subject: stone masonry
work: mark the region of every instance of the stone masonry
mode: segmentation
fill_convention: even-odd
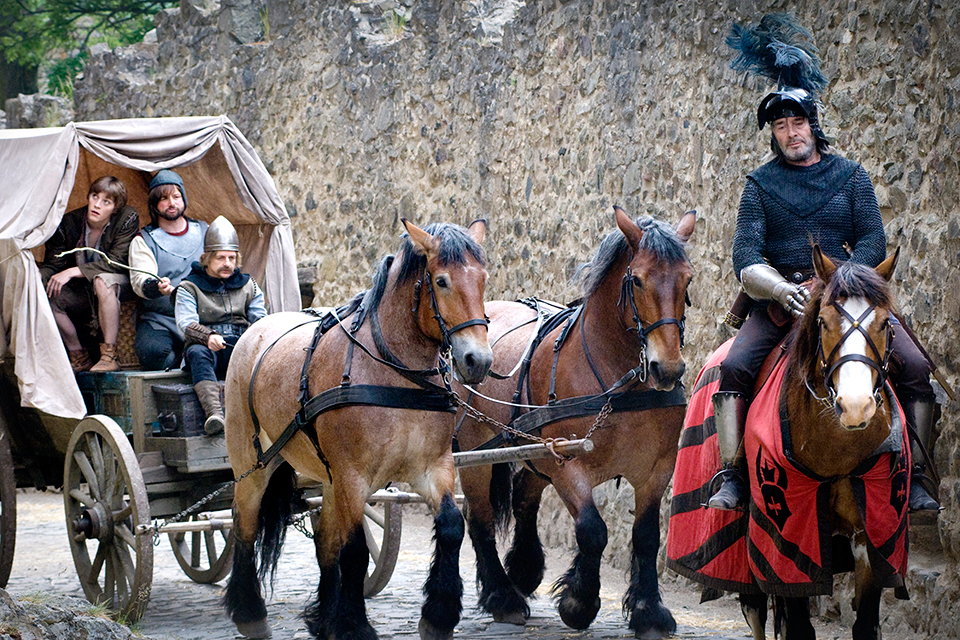
[[[752,22],[767,12],[791,10],[814,32],[830,80],[822,122],[839,152],[862,163],[876,186],[891,251],[902,248],[898,277],[900,307],[952,386],[960,388],[960,46],[960,5],[950,0],[733,0],[723,3],[599,0],[518,0],[341,2],[337,0],[237,0],[223,3],[182,0],[181,7],[156,16],[156,35],[143,44],[93,54],[75,91],[77,119],[226,114],[243,130],[273,173],[292,220],[301,265],[316,268],[315,304],[331,305],[364,288],[379,257],[396,249],[401,216],[417,222],[488,220],[489,297],[510,299],[532,295],[564,300],[577,296],[567,279],[613,226],[612,205],[675,222],[686,209],[698,209],[698,228],[688,248],[696,273],[687,320],[688,389],[708,352],[730,333],[720,321],[737,290],[730,255],[737,205],[745,174],[764,161],[770,133],[756,131],[755,106],[771,87],[732,71],[725,38],[734,22]],[[893,606],[919,630],[955,630],[960,608],[960,421],[957,402],[945,402],[936,452],[944,510],[921,541],[934,558],[933,568],[912,580],[913,601]],[[597,492],[611,530],[611,562],[624,562],[632,501],[612,483]],[[569,518],[557,508],[551,517],[570,530]]]

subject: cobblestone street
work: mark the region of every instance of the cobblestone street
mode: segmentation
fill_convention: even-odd
[[[526,628],[494,623],[476,609],[476,590],[474,586],[474,554],[467,540],[461,554],[461,572],[465,585],[464,616],[454,635],[459,638],[502,640],[613,639],[632,638],[620,614],[620,600],[626,584],[616,570],[604,571],[601,610],[594,624],[586,631],[574,631],[563,625],[548,594],[549,585],[569,566],[570,556],[554,551],[548,552],[547,576],[536,600],[531,603],[532,615]],[[67,541],[62,496],[58,493],[42,493],[18,490],[18,524],[15,562],[7,590],[14,598],[41,592],[83,597]],[[146,615],[135,629],[150,640],[191,640],[226,639],[238,637],[219,604],[222,585],[195,584],[180,570],[165,535],[155,549],[152,594]],[[431,553],[431,522],[420,506],[404,506],[402,545],[396,569],[387,587],[377,597],[367,600],[368,614],[381,639],[416,640],[421,593]],[[319,577],[312,541],[291,528],[279,566],[274,592],[268,600],[269,619],[276,640],[305,639],[310,637],[298,615],[312,596]],[[698,605],[699,593],[685,585],[669,582],[664,588],[664,598],[679,623],[677,638],[718,640],[749,637],[735,600],[730,595],[708,605]],[[849,629],[817,627],[819,638],[849,637]]]

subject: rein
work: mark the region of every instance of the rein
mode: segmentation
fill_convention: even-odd
[[[622,280],[620,296],[616,305],[622,310],[628,299],[632,309],[634,326],[628,327],[627,332],[635,331],[640,339],[639,363],[608,389],[593,361],[586,343],[583,314],[584,304],[560,312],[543,324],[536,338],[532,340],[523,362],[512,403],[496,402],[514,407],[509,427],[473,450],[493,449],[519,437],[537,439],[533,434],[549,424],[571,418],[588,416],[599,412],[597,419],[584,438],[588,438],[611,413],[646,410],[651,408],[686,405],[686,398],[681,384],[668,392],[653,390],[614,392],[634,381],[645,383],[647,379],[648,361],[646,356],[647,336],[659,327],[672,324],[679,327],[681,347],[684,341],[685,316],[680,318],[662,318],[646,327],[640,319],[634,296],[635,277],[628,265]],[[560,352],[573,328],[578,322],[582,347],[588,364],[601,389],[606,389],[598,394],[557,400],[555,385]],[[526,383],[528,398],[530,393],[528,378],[532,355],[545,336],[557,328],[562,321],[564,325],[553,345],[554,354],[547,405],[519,404]],[[470,388],[471,392],[492,400]],[[523,408],[532,409],[525,413],[520,413]]]

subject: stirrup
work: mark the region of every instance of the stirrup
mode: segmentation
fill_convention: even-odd
[[[908,502],[909,512],[932,511],[937,512],[943,509],[933,496],[935,493],[933,481],[924,473],[922,469],[915,467],[911,474],[911,487]]]
[[[733,467],[726,467],[713,476],[709,484],[711,489],[715,486],[717,481],[721,482],[719,489],[709,498],[705,506],[714,509],[732,511],[742,511],[746,509],[745,488],[743,478],[738,470]]]

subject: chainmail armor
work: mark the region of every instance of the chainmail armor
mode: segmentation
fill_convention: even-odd
[[[800,187],[790,203],[792,185],[815,179],[816,167],[793,167],[781,163],[775,171],[790,174],[777,182],[776,188],[763,188],[752,173],[748,179],[740,200],[733,250],[733,265],[738,278],[742,268],[765,261],[788,277],[790,272],[812,270],[812,243],[818,243],[825,254],[833,260],[849,260],[875,267],[885,258],[886,243],[882,219],[870,178],[862,166],[857,164],[851,175],[822,206],[811,212],[802,212],[800,203],[810,201],[799,195]],[[850,162],[826,154],[821,162]],[[786,198],[773,195],[776,189]],[[849,255],[843,244],[848,244],[851,251]]]

